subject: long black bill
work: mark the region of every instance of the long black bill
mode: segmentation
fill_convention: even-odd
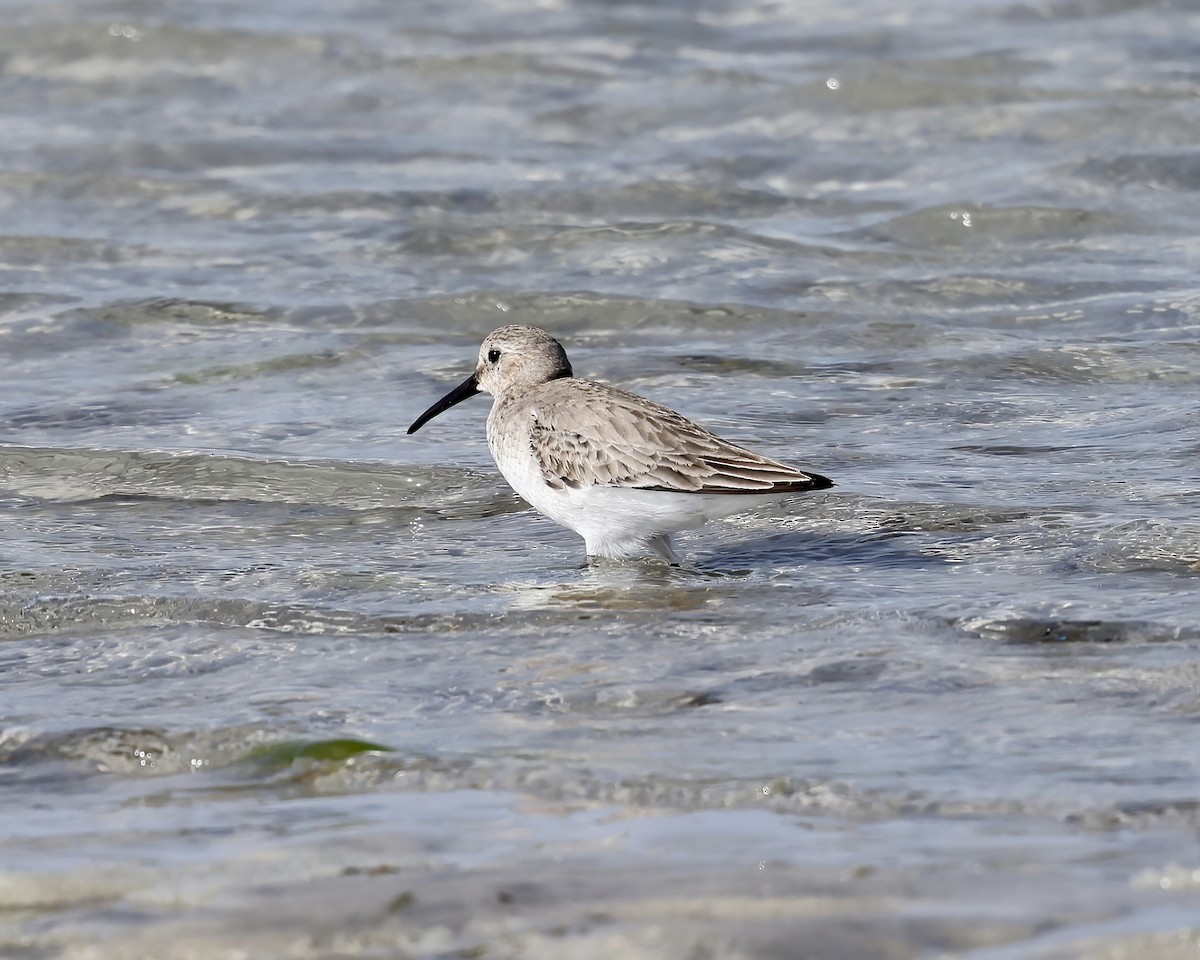
[[[419,416],[407,430],[407,434],[411,435],[427,422],[438,415],[479,392],[479,388],[476,374],[472,373],[463,383],[456,387]]]

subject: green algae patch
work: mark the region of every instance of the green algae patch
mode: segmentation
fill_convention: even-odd
[[[304,741],[286,741],[256,748],[244,757],[244,761],[280,770],[299,761],[342,763],[362,753],[375,752],[392,752],[392,748],[377,743],[351,738],[336,738],[324,740]]]

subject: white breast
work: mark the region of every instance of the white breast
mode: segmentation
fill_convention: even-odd
[[[548,485],[534,456],[530,442],[530,430],[536,419],[536,410],[528,407],[518,410],[501,411],[499,403],[493,405],[487,424],[487,435],[490,452],[505,479],[517,493],[539,512],[572,529],[579,529],[566,518],[572,514],[569,501],[564,491]]]

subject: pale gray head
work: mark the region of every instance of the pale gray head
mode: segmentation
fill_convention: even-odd
[[[495,396],[513,389],[532,386],[572,375],[572,369],[562,345],[542,328],[525,325],[508,325],[493,331],[481,344],[476,374],[479,389]]]
[[[572,376],[572,369],[565,352],[559,342],[543,329],[526,325],[507,325],[497,329],[486,337],[480,348],[477,367],[470,377],[423,413],[406,431],[411,435],[429,420],[480,391],[499,396],[509,391],[537,385],[551,380]]]

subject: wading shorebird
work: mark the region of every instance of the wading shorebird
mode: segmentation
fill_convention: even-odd
[[[670,535],[788,495],[829,488],[833,481],[759,455],[719,437],[666,406],[607,384],[574,377],[564,349],[548,332],[534,326],[508,325],[493,331],[482,343],[475,372],[413,421],[407,432],[411,435],[432,418],[481,391],[494,396],[485,431],[492,456],[508,484],[537,511],[584,537],[588,557],[619,559],[653,555],[678,564]]]

